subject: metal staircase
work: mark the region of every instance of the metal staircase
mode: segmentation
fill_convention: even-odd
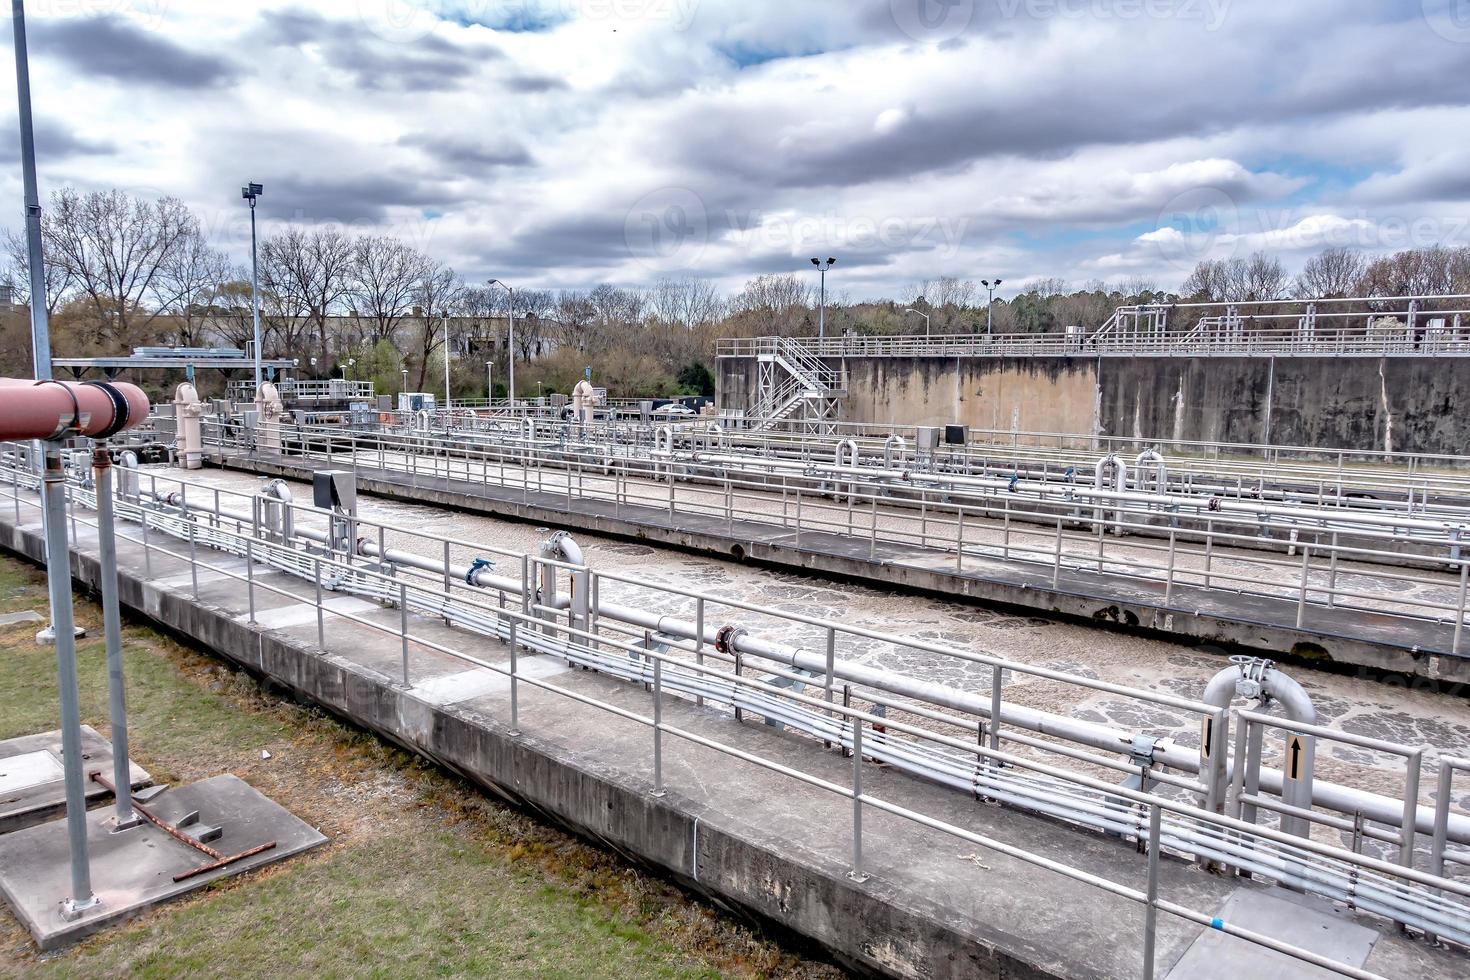
[[[816,434],[832,434],[838,420],[840,399],[847,395],[838,373],[790,338],[762,338],[756,351],[757,369],[757,384],[750,416],[753,420],[752,431],[766,431],[780,426]]]

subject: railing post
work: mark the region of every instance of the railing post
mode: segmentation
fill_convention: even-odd
[[[1309,565],[1311,550],[1310,545],[1303,544],[1303,558],[1300,573],[1300,582],[1299,597],[1296,616],[1296,627],[1299,629],[1303,627],[1308,585]]]
[[[249,613],[248,624],[252,626],[257,625],[254,586],[254,580],[253,539],[246,539],[247,582],[248,607]]]
[[[706,679],[702,669],[704,663],[705,599],[701,596],[696,598],[696,629],[695,648],[696,666],[701,668],[699,676],[702,683]],[[696,704],[702,707],[704,703],[704,698],[702,694],[696,697]]]
[[[861,718],[852,717],[853,731],[853,741],[852,796],[853,800],[852,833],[852,869],[847,877],[857,882],[866,881],[868,876],[863,870],[862,857],[862,765],[863,759],[862,742],[863,722]]]
[[[654,709],[653,735],[654,739],[654,787],[653,796],[660,797],[664,796],[662,748],[662,658],[650,648],[649,653],[653,657],[654,679],[653,701]]]
[[[959,505],[957,515],[957,541],[955,566],[956,574],[963,573],[963,558],[965,523],[965,513],[963,505]]]
[[[1062,518],[1059,516],[1056,523],[1056,537],[1052,585],[1053,589],[1059,588],[1059,579],[1061,567],[1062,551],[1062,536],[1063,532],[1062,523]]]
[[[1400,865],[1412,869],[1414,862],[1414,848],[1417,826],[1419,788],[1422,769],[1423,749],[1421,748],[1406,759],[1406,782],[1404,790],[1404,806],[1400,832]]]
[[[188,524],[189,530],[190,560],[190,567],[193,597],[197,602],[199,598],[199,588],[197,566],[197,553],[195,525],[191,519]]]
[[[1461,641],[1466,614],[1467,587],[1470,583],[1470,561],[1462,561],[1460,579],[1455,627],[1451,653],[1458,655],[1460,651]]]
[[[520,734],[518,719],[518,621],[511,618],[509,628],[510,684],[511,728],[509,734],[514,736]]]
[[[1164,602],[1167,607],[1172,601],[1172,594],[1174,585],[1177,554],[1177,531],[1171,527],[1169,537],[1169,547],[1168,564],[1166,578],[1166,588]]]
[[[399,623],[400,627],[402,672],[403,684],[405,688],[411,688],[409,662],[408,615],[408,606],[406,594],[406,583],[400,581],[398,602],[400,612]]]
[[[1151,803],[1149,812],[1148,849],[1148,871],[1145,910],[1142,980],[1153,980],[1155,973],[1155,959],[1157,920],[1157,910],[1161,841],[1161,807],[1156,803]]]
[[[325,652],[324,619],[324,614],[322,598],[322,587],[321,562],[320,558],[314,558],[314,590],[316,611],[318,642],[318,650]]]
[[[999,750],[1000,746],[1001,711],[1003,688],[1003,669],[997,664],[992,664],[991,697],[989,727],[989,745],[992,750]]]
[[[149,539],[149,528],[148,511],[140,499],[140,515],[145,568],[145,579],[152,579],[151,558],[151,547]]]

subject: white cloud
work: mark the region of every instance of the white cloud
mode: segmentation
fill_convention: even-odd
[[[473,277],[512,273],[531,286],[637,283],[683,267],[646,262],[630,227],[701,239],[665,257],[731,287],[757,272],[806,269],[806,252],[842,250],[834,280],[857,295],[896,293],[909,280],[939,274],[1024,279],[1142,273],[1174,286],[1197,258],[1265,247],[1296,257],[1345,237],[1374,250],[1436,234],[1413,223],[1430,216],[1449,240],[1470,196],[1466,152],[1426,136],[1470,127],[1470,97],[1446,82],[1470,67],[1470,46],[1447,43],[1415,16],[1345,8],[1328,0],[1233,0],[1208,21],[1145,4],[1156,16],[1106,17],[1081,3],[1082,16],[1035,18],[1036,4],[978,2],[972,25],[953,39],[913,37],[885,0],[809,5],[782,0],[362,0],[204,4],[141,0],[113,6],[133,25],[218,70],[194,90],[148,86],[79,69],[39,43],[31,50],[37,117],[51,127],[58,153],[40,160],[44,185],[116,186],[183,197],[242,259],[245,223],[236,188],[247,176],[264,182],[263,220],[351,220],[410,236]],[[0,168],[0,196],[19,200],[19,173]],[[520,15],[549,23],[544,31],[499,30]],[[38,40],[50,15],[71,5],[33,11]],[[14,103],[11,74],[0,71],[0,100]]]

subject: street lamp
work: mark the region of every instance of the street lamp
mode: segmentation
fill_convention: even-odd
[[[513,408],[515,404],[515,324],[514,301],[514,288],[497,279],[492,279],[489,284],[493,286],[497,285],[506,289],[509,295],[509,348],[508,353],[509,371],[508,394],[509,405]]]
[[[991,308],[993,304],[994,292],[1002,285],[1002,280],[998,278],[992,283],[988,280],[982,280],[982,285],[987,288],[988,292],[987,313],[987,335],[992,334],[992,313]]]
[[[349,358],[346,362],[340,365],[342,373],[342,380],[347,380],[347,368],[355,365],[355,359]]]
[[[818,258],[813,257],[810,262],[820,270],[821,278],[819,308],[819,340],[824,339],[825,335],[825,274],[836,262],[835,258],[829,257],[824,266]]]
[[[924,313],[916,309],[910,308],[905,310],[905,314],[912,313],[918,315],[924,318],[926,325],[926,337],[930,335],[930,315]]]
[[[401,371],[402,379],[401,388],[401,392],[406,392],[408,389],[407,383],[408,377],[408,370],[404,367]]]
[[[256,229],[256,205],[258,197],[263,194],[263,185],[255,182],[248,182],[242,189],[242,199],[249,201],[251,229],[252,289],[252,311],[254,354],[254,375],[255,385],[258,391],[262,382],[261,345],[261,335],[259,309],[257,240]]]
[[[485,364],[487,371],[487,407],[493,407],[493,371],[494,361],[486,361]]]

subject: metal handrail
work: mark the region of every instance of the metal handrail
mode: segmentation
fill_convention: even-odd
[[[1408,297],[1359,297],[1339,299],[1150,304],[1119,307],[1102,326],[1090,332],[935,335],[866,335],[820,339],[782,337],[726,338],[716,342],[717,357],[749,357],[795,347],[808,359],[853,357],[1120,356],[1151,355],[1165,356],[1284,355],[1319,356],[1470,356],[1470,296],[1457,294]],[[1217,311],[1180,331],[1167,328],[1168,316],[1175,311]],[[1446,321],[1441,328],[1421,325],[1426,319]],[[1294,321],[1294,327],[1274,326],[1277,321]],[[1323,326],[1322,321],[1337,321],[1341,325]]]
[[[1443,887],[1459,895],[1470,894],[1470,886],[1389,865],[1311,840],[1300,840],[1201,811],[1193,807],[1076,775],[1057,776],[1146,808],[1146,815],[1134,812],[1125,823],[1128,833],[1149,844],[1149,890],[1134,889],[879,798],[862,788],[862,767],[869,757],[886,758],[893,735],[868,734],[863,729],[878,725],[966,750],[993,765],[1003,764],[1045,773],[1049,768],[1026,758],[943,737],[851,706],[820,702],[736,673],[717,671],[592,632],[545,621],[537,613],[468,600],[468,607],[479,609],[502,637],[508,625],[512,651],[509,669],[409,631],[406,616],[397,630],[365,618],[323,606],[324,568],[332,572],[332,589],[339,582],[382,583],[388,596],[431,604],[424,608],[439,616],[448,611],[449,591],[437,599],[422,584],[411,587],[393,570],[386,573],[351,563],[334,553],[304,555],[292,549],[283,553],[286,569],[315,582],[319,645],[325,646],[325,619],[330,616],[402,638],[405,680],[409,685],[409,645],[443,653],[510,678],[513,738],[518,727],[515,723],[516,687],[524,683],[653,729],[654,793],[662,793],[661,735],[680,738],[853,800],[853,876],[862,881],[862,814],[865,807],[886,812],[1143,904],[1146,910],[1143,976],[1153,976],[1152,948],[1156,914],[1159,909],[1352,977],[1372,977],[1371,973],[1342,964],[1159,898],[1157,892],[1159,858],[1165,848],[1245,858],[1254,867],[1293,869],[1334,863],[1349,870],[1367,894],[1376,879],[1386,875],[1384,896],[1411,895],[1410,911],[1435,901],[1434,888]],[[670,671],[715,674],[735,688],[758,691],[844,720],[838,743],[851,750],[853,771],[851,787],[815,777],[755,753],[662,722],[660,700],[668,696]],[[563,638],[548,650],[584,658],[607,646],[652,665],[635,676],[651,686],[655,706],[651,717],[518,673],[514,649],[518,641],[536,648],[547,628]],[[239,526],[232,532],[207,511],[190,512],[185,504],[177,514],[133,507],[129,512],[142,519],[145,559],[149,548],[147,528],[152,523],[181,538],[181,525],[167,523],[181,516],[187,523],[189,552],[171,550],[154,543],[153,550],[190,563],[197,595],[199,559],[196,541],[246,557],[246,572],[202,562],[206,570],[245,583],[254,610],[254,591],[260,588],[304,602],[303,597],[253,576],[255,561],[272,561],[285,546]],[[1463,912],[1436,912],[1428,921],[1463,943]],[[1301,878],[1311,891],[1325,889],[1327,880],[1314,873]],[[540,559],[522,555],[522,595],[529,595],[526,569]],[[17,515],[21,506],[19,473],[13,470]],[[459,590],[452,598],[463,607],[467,600]],[[1420,882],[1432,885],[1426,892],[1413,891]],[[1246,845],[1233,851],[1228,847],[1233,839]],[[86,506],[85,494],[72,494]],[[394,534],[416,533],[395,527]],[[1325,868],[1321,874],[1341,875]]]
[[[414,437],[368,436],[349,430],[318,428],[285,431],[293,452],[353,467],[404,472],[413,483],[421,477],[503,486],[528,498],[531,492],[611,503],[616,511],[674,521],[679,513],[721,518],[733,530],[736,521],[793,529],[798,550],[804,535],[831,533],[866,542],[871,557],[880,543],[918,547],[919,555],[884,559],[933,568],[932,555],[952,555],[956,572],[978,574],[995,561],[1028,570],[1059,589],[1062,570],[1098,573],[1100,586],[1113,577],[1128,583],[1135,598],[1140,580],[1162,587],[1157,608],[1194,614],[1197,591],[1228,591],[1293,603],[1298,628],[1310,608],[1315,631],[1329,630],[1337,618],[1369,614],[1389,626],[1455,624],[1444,654],[1461,651],[1470,585],[1470,552],[1460,557],[1452,528],[1435,537],[1431,521],[1424,527],[1437,564],[1449,573],[1393,572],[1381,566],[1402,557],[1388,549],[1397,533],[1363,527],[1352,534],[1332,528],[1350,514],[1325,508],[1322,526],[1288,538],[1262,538],[1259,513],[1208,510],[1200,500],[1199,528],[1161,526],[1160,502],[1083,488],[1087,496],[1047,504],[1016,497],[1002,486],[976,488],[967,497],[951,487],[909,486],[906,501],[895,500],[885,487],[841,473],[810,478],[790,472],[767,479],[735,472],[718,462],[680,461],[676,469],[669,461],[530,445],[496,446],[427,434]],[[1421,595],[1376,592],[1360,582],[1368,576],[1379,582],[1422,583],[1434,576],[1444,588]],[[216,427],[205,426],[207,444],[249,459],[249,448]],[[1390,526],[1410,526],[1410,519],[1393,517]],[[1114,601],[1106,589],[1090,595]]]

